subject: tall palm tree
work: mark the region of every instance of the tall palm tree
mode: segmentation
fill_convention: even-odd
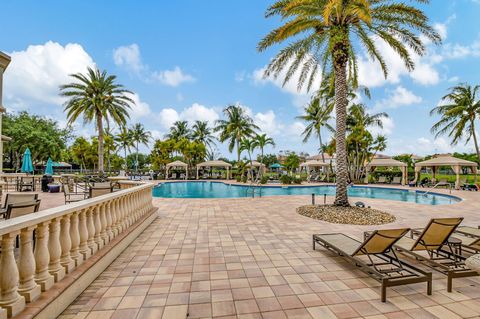
[[[104,121],[109,122],[110,120],[119,125],[125,125],[127,117],[129,118],[128,110],[135,102],[125,94],[130,92],[121,85],[116,83],[116,76],[107,74],[106,70],[93,69],[89,67],[86,74],[79,73],[70,75],[77,81],[64,85],[60,86],[60,95],[69,99],[64,103],[67,114],[68,123],[72,125],[82,114],[84,123],[94,122],[98,133],[98,169],[100,173],[104,173]]]
[[[237,162],[240,161],[241,150],[240,143],[242,139],[253,136],[255,131],[260,128],[256,125],[255,125],[252,118],[246,114],[243,108],[238,105],[229,105],[222,111],[227,119],[217,120],[216,123],[215,132],[220,132],[219,141],[224,142],[228,140],[229,145],[228,146],[229,151],[232,152],[235,147],[237,148]]]
[[[257,144],[254,139],[244,138],[242,138],[239,145],[241,151],[247,151],[249,162],[250,160],[250,177],[253,182],[253,165],[252,154],[257,147]]]
[[[191,136],[194,141],[202,143],[208,148],[210,153],[212,153],[212,147],[215,143],[215,138],[212,133],[212,129],[208,126],[208,122],[206,121],[200,121],[196,120],[192,128],[192,132]]]
[[[430,115],[440,115],[441,119],[431,127],[431,131],[437,137],[447,134],[451,139],[452,145],[455,145],[465,137],[467,143],[473,138],[474,144],[478,158],[480,159],[480,154],[479,147],[475,130],[475,122],[480,113],[480,85],[472,86],[465,83],[451,88],[449,93],[442,98],[443,104],[432,109]]]
[[[330,105],[326,104],[327,105],[322,104],[322,99],[316,95],[304,109],[304,114],[295,118],[302,120],[308,124],[302,133],[303,137],[303,143],[305,143],[309,140],[313,133],[317,135],[319,142],[319,151],[321,154],[322,162],[325,162],[325,159],[323,149],[323,145],[321,132],[321,128],[325,127],[328,131],[333,132],[335,131],[333,127],[328,123],[332,119],[331,115],[333,108],[331,104]]]
[[[266,134],[257,134],[253,140],[255,146],[259,148],[260,149],[261,157],[261,164],[263,164],[264,158],[264,148],[268,145],[275,146],[275,143],[273,139],[269,137],[268,138]],[[263,173],[262,170],[262,168],[260,168],[260,172]]]
[[[347,86],[348,81],[357,87],[357,57],[358,47],[365,49],[373,60],[378,61],[386,78],[387,75],[387,65],[376,44],[380,41],[387,43],[400,57],[409,71],[415,69],[411,52],[421,55],[425,54],[426,49],[417,33],[422,34],[436,44],[441,42],[440,36],[428,23],[428,19],[422,11],[399,0],[278,0],[267,9],[266,17],[279,16],[284,24],[272,31],[259,42],[257,50],[261,51],[292,38],[292,42],[282,49],[266,68],[264,76],[277,77],[281,74],[286,74],[283,82],[284,86],[295,74],[300,74],[298,84],[299,89],[305,86],[310,90],[320,72],[334,87],[335,97],[337,158],[335,206],[349,206],[347,193],[348,177],[346,144]],[[427,4],[430,0],[411,0]]]
[[[151,134],[150,132],[145,130],[144,126],[140,123],[137,123],[130,129],[130,133],[133,143],[134,141],[136,153],[135,156],[135,171],[138,171],[138,162],[139,146],[140,144],[144,145],[148,145],[149,142],[151,138]]]
[[[180,139],[185,138],[189,139],[191,134],[191,132],[189,128],[188,127],[188,122],[186,121],[177,121],[173,123],[173,124],[170,128],[170,132],[165,136],[169,139],[178,140],[182,140]]]
[[[117,144],[119,149],[123,149],[124,153],[125,166],[125,170],[129,169],[128,168],[127,157],[127,152],[131,152],[130,151],[133,146],[133,142],[132,138],[131,133],[126,126],[121,126],[120,129],[119,133],[114,137],[115,141]]]

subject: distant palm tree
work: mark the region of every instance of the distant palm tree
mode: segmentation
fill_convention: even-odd
[[[246,138],[242,138],[239,145],[241,151],[247,151],[248,156],[250,163],[250,177],[253,182],[253,165],[252,154],[257,147],[257,143],[252,139]]]
[[[190,139],[191,132],[189,128],[188,127],[188,122],[186,121],[177,121],[173,123],[173,124],[170,128],[170,132],[165,136],[169,139],[172,139],[177,141],[183,139],[183,138]]]
[[[206,121],[199,121],[197,120],[194,124],[192,128],[192,132],[191,136],[194,141],[202,143],[208,148],[210,153],[212,153],[212,147],[215,143],[215,138],[212,133],[212,129],[208,126],[208,122]]]
[[[140,123],[136,123],[130,130],[130,134],[133,142],[134,142],[136,151],[135,158],[135,171],[138,171],[138,161],[139,147],[140,143],[147,146],[151,138],[151,133],[145,130],[144,126]]]
[[[240,161],[241,150],[240,143],[242,139],[253,136],[255,132],[259,127],[255,125],[252,118],[246,114],[243,108],[238,105],[229,105],[222,111],[227,119],[217,120],[216,123],[215,132],[220,132],[220,136],[219,138],[220,142],[224,142],[228,140],[229,143],[228,148],[231,153],[235,147],[237,148],[237,162]]]
[[[275,143],[273,139],[269,137],[268,138],[266,134],[257,134],[253,140],[255,146],[259,148],[261,153],[261,164],[263,164],[264,160],[264,147],[268,145],[275,146]],[[262,171],[263,168],[260,168],[260,174],[261,176],[263,172]]]
[[[331,132],[335,132],[334,128],[328,123],[332,118],[331,114],[333,110],[333,105],[329,104],[323,105],[322,102],[325,101],[318,96],[314,96],[310,102],[304,109],[304,114],[295,118],[302,120],[308,124],[302,133],[303,137],[303,143],[305,143],[309,140],[313,133],[316,134],[319,141],[319,151],[321,154],[322,162],[325,162],[325,159],[323,149],[323,145],[321,131],[322,127],[324,127]]]
[[[128,110],[135,102],[125,94],[130,92],[121,85],[116,83],[116,76],[112,75],[108,75],[106,71],[101,71],[98,69],[93,69],[89,67],[86,74],[77,73],[70,76],[78,81],[60,86],[61,91],[60,95],[69,99],[64,103],[67,114],[68,123],[72,125],[82,114],[84,123],[94,122],[98,133],[98,169],[100,173],[104,173],[104,121],[109,122],[110,120],[119,125],[125,125],[127,117],[129,118]]]
[[[431,127],[431,131],[437,137],[447,134],[451,139],[452,145],[456,145],[464,136],[466,138],[465,143],[469,142],[473,138],[474,144],[478,158],[480,159],[480,152],[475,129],[475,122],[480,114],[480,85],[472,86],[464,83],[451,88],[449,93],[442,98],[442,101],[446,103],[433,108],[430,113],[432,115],[440,115],[441,119]]]
[[[131,133],[126,126],[121,126],[120,129],[119,133],[114,137],[115,141],[117,144],[119,149],[123,149],[124,153],[125,166],[125,170],[129,169],[128,168],[127,157],[127,152],[130,152],[132,147],[133,147],[133,142],[132,137],[130,133]]]
[[[354,88],[358,86],[357,76],[359,47],[365,49],[371,58],[378,61],[386,78],[387,75],[387,65],[377,45],[384,42],[397,53],[409,71],[415,69],[411,52],[421,55],[425,54],[426,48],[417,32],[437,44],[441,42],[440,36],[428,23],[428,19],[422,11],[403,1],[397,0],[384,1],[378,0],[278,0],[267,9],[266,17],[278,16],[283,25],[273,30],[258,43],[258,50],[262,51],[291,39],[293,41],[282,49],[271,61],[265,70],[264,76],[284,76],[283,85],[290,81],[294,75],[298,75],[298,89],[305,87],[310,90],[320,72],[334,87],[336,119],[336,189],[335,206],[349,206],[347,191],[348,181],[348,172],[346,136],[346,124],[348,101],[348,82],[352,83]],[[428,3],[430,0],[415,0],[421,3]]]

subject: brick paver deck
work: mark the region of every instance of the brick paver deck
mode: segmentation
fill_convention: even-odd
[[[446,277],[434,271],[433,296],[427,296],[424,283],[388,289],[388,303],[380,302],[378,283],[335,255],[320,248],[312,250],[311,235],[315,233],[339,231],[360,238],[364,230],[372,230],[375,226],[336,225],[313,220],[296,214],[295,208],[310,201],[308,196],[292,196],[249,199],[154,199],[159,209],[159,216],[64,313],[60,318],[128,318],[266,318],[474,318],[480,316],[480,277],[455,280],[453,293],[446,292]],[[466,225],[480,225],[480,193],[453,192],[467,198],[462,203],[452,205],[432,206],[381,200],[363,200],[369,205],[392,213],[398,218],[395,223],[383,226],[387,228],[400,226],[421,227],[433,216],[464,216]]]

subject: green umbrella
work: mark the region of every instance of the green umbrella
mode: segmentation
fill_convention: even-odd
[[[28,147],[25,151],[22,161],[21,173],[22,172],[29,173],[33,173],[34,171],[34,170],[31,157],[31,153]]]
[[[271,167],[269,168],[273,168],[278,169],[284,167],[282,165],[278,163],[275,163],[269,166]]]
[[[53,175],[53,162],[51,158],[49,157],[47,161],[45,170],[45,174],[52,175]]]

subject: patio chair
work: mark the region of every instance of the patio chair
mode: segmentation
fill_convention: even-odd
[[[467,250],[470,249],[474,251],[474,253],[479,253],[480,251],[480,226],[477,228],[469,226],[459,226],[455,231],[455,232],[454,236],[462,241],[462,247],[466,248]]]
[[[442,179],[433,186],[437,188],[440,187],[447,187],[447,188],[451,187],[451,185],[446,179]]]
[[[386,176],[379,176],[378,181],[377,179],[377,183],[386,183]]]
[[[31,202],[37,200],[38,200],[38,194],[32,193],[7,193],[6,195],[5,202],[2,208],[0,208],[0,216],[3,216],[5,219],[5,215],[7,211],[8,206],[12,204],[15,204],[27,202]]]
[[[362,242],[341,233],[321,234],[313,234],[313,250],[317,243],[343,257],[373,278],[381,283],[381,301],[386,303],[386,288],[401,285],[425,282],[427,283],[427,294],[431,296],[432,290],[432,274],[429,272],[425,272],[399,259],[391,247],[406,234],[410,230],[407,228],[400,229],[378,230],[374,231]]]
[[[7,210],[5,214],[5,219],[10,219],[36,212],[38,212],[41,200],[32,200],[34,201],[25,202],[10,204],[8,205]]]
[[[22,192],[25,191],[34,191],[35,189],[35,178],[33,177],[21,177],[18,186],[18,191]]]
[[[69,204],[69,203],[81,201],[86,199],[88,194],[84,191],[83,190],[79,191],[73,191],[71,185],[67,184],[63,184],[62,183],[65,200],[65,204]]]
[[[392,181],[391,184],[401,184],[401,177],[397,176],[395,176]]]
[[[466,258],[457,247],[462,244],[455,238],[451,236],[463,220],[463,218],[436,218],[431,220],[423,230],[413,230],[411,233],[411,238],[404,237],[393,246],[403,253],[411,256],[422,262],[429,267],[447,275],[447,291],[452,292],[453,278],[458,278],[474,276],[478,276],[477,272],[470,269],[464,263]],[[418,236],[416,240],[413,237]]]

